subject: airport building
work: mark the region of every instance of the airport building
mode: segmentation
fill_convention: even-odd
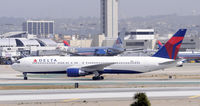
[[[153,45],[154,45],[152,40],[135,40],[131,39],[133,40],[130,39],[129,40],[125,40],[124,42],[124,46],[126,50],[137,49],[141,49],[145,50],[149,49],[153,49]]]
[[[77,47],[91,47],[92,40],[90,39],[84,39],[82,40],[70,40],[70,42],[69,40],[70,46]]]
[[[34,39],[18,38],[2,38],[4,39],[0,39],[0,57],[23,57],[24,55],[28,56],[32,55],[30,56],[38,56],[40,55],[42,51],[47,51],[56,50],[57,46],[57,43],[49,39]]]
[[[91,47],[92,41],[92,39],[81,38],[79,35],[74,35],[71,37],[71,41],[70,39],[69,42],[70,46],[75,47]]]
[[[53,55],[60,55],[61,52],[60,51],[58,48],[58,47],[57,43],[50,39],[41,38],[37,38],[36,35],[32,35],[28,34],[25,32],[11,32],[0,35],[0,63],[6,63],[4,62],[1,61],[5,61],[7,62],[8,59],[15,58],[19,58],[27,56],[41,56],[46,55],[44,56]]]
[[[135,29],[137,30],[133,30],[125,32],[124,42],[123,46],[124,44],[124,46],[127,50],[130,49],[143,49],[145,50],[150,49],[154,49],[156,39],[155,41],[155,38],[154,29]]]
[[[39,38],[47,38],[49,36],[54,34],[54,21],[33,21],[27,20],[29,21],[24,22],[22,26],[23,30],[24,31],[28,33],[29,34],[38,35]]]
[[[27,37],[27,32],[23,31],[18,31],[14,32],[10,32],[0,35],[0,38],[18,38]]]
[[[135,29],[137,30],[132,30],[126,33],[126,36],[128,36],[124,39],[128,39],[143,40],[151,40],[155,39],[154,29]]]
[[[110,38],[117,38],[118,36],[118,0],[101,0],[100,6],[101,8],[100,12],[101,24],[101,33],[105,34],[105,37]]]
[[[92,36],[93,41],[92,39],[92,45],[90,46],[95,47],[101,47],[103,43],[103,42],[105,39],[105,35],[104,34],[100,34],[98,35]]]

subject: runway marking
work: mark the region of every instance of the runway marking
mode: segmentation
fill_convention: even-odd
[[[79,100],[79,98],[71,98],[73,99],[68,99],[62,101],[67,102],[78,100]]]
[[[191,99],[200,97],[200,95],[197,95],[193,96],[188,97]]]

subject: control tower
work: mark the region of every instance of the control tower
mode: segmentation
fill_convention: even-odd
[[[101,4],[100,2],[101,8],[100,16],[101,18],[101,33],[105,34],[105,37],[109,39],[113,39],[118,37],[118,0],[101,0]]]

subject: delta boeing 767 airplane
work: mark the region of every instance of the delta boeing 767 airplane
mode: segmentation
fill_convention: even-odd
[[[180,48],[186,32],[186,29],[180,29],[179,31],[175,33],[171,39],[160,49],[151,57],[126,57],[122,56],[122,57],[118,56],[106,57],[107,56],[102,57],[98,56],[99,57],[89,57],[63,56],[56,56],[34,57],[30,57],[22,58],[12,65],[12,67],[14,70],[22,72],[24,76],[24,80],[27,80],[27,73],[63,73],[67,74],[68,77],[77,77],[89,75],[94,74],[93,80],[100,80],[104,79],[104,77],[100,75],[105,74],[127,74],[144,73],[167,68],[172,66],[176,66],[178,60],[176,59],[179,49]]]

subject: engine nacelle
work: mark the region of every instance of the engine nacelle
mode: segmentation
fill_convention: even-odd
[[[76,77],[85,76],[86,75],[85,71],[83,71],[78,68],[71,68],[67,69],[67,76],[70,77]]]
[[[183,67],[183,61],[179,61],[179,63],[178,61],[176,66],[179,67]]]

